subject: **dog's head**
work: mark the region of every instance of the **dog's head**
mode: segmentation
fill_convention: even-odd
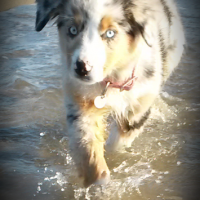
[[[118,69],[122,69],[130,63],[136,50],[137,46],[138,37],[142,36],[148,45],[148,39],[145,34],[145,30],[141,23],[136,21],[133,11],[134,5],[131,0],[82,0],[37,0],[37,7],[36,30],[40,32],[50,19],[57,16],[57,25],[59,33],[60,43],[64,62],[71,76],[77,78],[85,83],[92,84],[101,81],[108,76],[112,76]]]

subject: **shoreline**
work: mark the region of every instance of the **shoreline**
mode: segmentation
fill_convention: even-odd
[[[0,3],[0,12],[8,10],[21,5],[26,5],[35,3],[35,0],[1,0]]]

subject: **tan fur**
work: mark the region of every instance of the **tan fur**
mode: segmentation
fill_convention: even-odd
[[[112,25],[113,23],[113,18],[110,16],[105,16],[101,21],[99,26],[99,30],[100,34],[104,33],[105,31],[109,29],[114,28]]]
[[[116,31],[116,37],[110,41],[109,42],[105,41],[104,42],[105,47],[107,55],[107,60],[104,67],[104,72],[105,76],[109,76],[109,74],[115,70],[119,70],[119,69],[124,67],[132,59],[137,40],[124,32],[124,30],[120,28],[111,16],[105,16],[101,21],[99,29],[101,35],[103,33],[107,30],[111,29]]]
[[[94,106],[94,102],[91,100],[87,100],[83,98],[76,94],[73,94],[74,98],[74,100],[80,107],[80,108],[82,115],[86,118],[92,118],[94,123],[90,125],[94,133],[94,138],[91,140],[87,141],[81,148],[82,156],[81,160],[81,165],[78,167],[79,171],[79,176],[84,178],[84,186],[87,187],[92,184],[95,180],[103,178],[109,171],[104,156],[104,146],[105,140],[107,137],[106,129],[107,123],[106,125],[106,120],[108,113],[108,109],[106,108],[102,109],[98,109]],[[101,170],[104,169],[103,171]]]
[[[87,144],[83,149],[82,147],[82,152],[80,152],[82,155],[81,161],[82,159],[82,161],[79,167],[79,176],[84,178],[84,186],[86,187],[90,185],[96,180],[103,177],[100,177],[106,173],[110,173],[109,172],[104,156],[104,142],[100,141],[102,142],[97,141],[93,140],[95,141],[87,142]],[[101,170],[104,169],[103,171]]]

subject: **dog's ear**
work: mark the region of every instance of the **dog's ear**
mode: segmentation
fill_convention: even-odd
[[[62,0],[36,0],[37,4],[37,8],[36,19],[35,27],[36,31],[41,31],[51,18],[52,18],[56,17],[59,13],[59,7],[62,3]]]
[[[128,2],[130,1],[123,1],[125,2],[124,7],[125,13],[125,17],[130,27],[129,34],[133,36],[134,38],[137,33],[141,34],[141,35],[145,42],[149,47],[152,47],[154,39],[153,33],[152,33],[150,28],[149,28],[151,25],[152,24],[149,19],[141,18],[143,19],[138,20],[136,16],[134,14],[135,12],[138,13],[137,8],[136,6],[136,11],[134,11],[133,7],[134,7],[133,5]]]
[[[146,44],[150,47],[152,47],[154,39],[153,33],[150,31],[148,24],[142,24],[144,25],[139,25],[139,30]]]

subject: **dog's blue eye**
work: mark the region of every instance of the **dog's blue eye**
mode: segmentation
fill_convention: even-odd
[[[69,30],[70,34],[75,36],[75,34],[76,36],[78,32],[76,27],[74,26],[70,27]]]
[[[113,38],[115,36],[115,32],[112,30],[108,30],[106,33],[106,37],[109,38]]]

